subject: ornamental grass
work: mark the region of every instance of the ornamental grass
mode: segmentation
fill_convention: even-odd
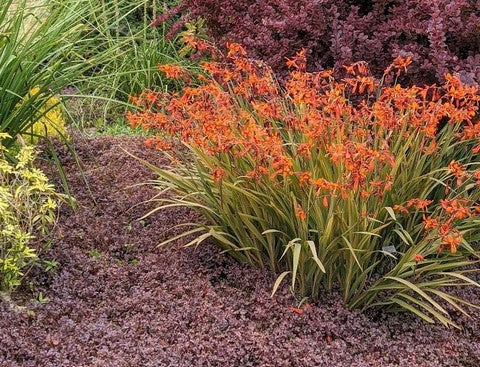
[[[240,44],[229,44],[227,56],[201,64],[204,71],[197,75],[174,65],[161,65],[160,71],[186,84],[182,92],[145,92],[133,99],[140,109],[127,115],[130,123],[156,132],[156,137],[148,140],[148,145],[164,150],[172,159],[171,167],[152,167],[160,178],[155,182],[162,191],[175,193],[161,200],[156,210],[179,206],[191,208],[202,214],[206,221],[199,223],[185,223],[187,231],[161,244],[188,238],[187,246],[196,245],[210,239],[238,261],[274,271],[279,275],[273,286],[273,294],[282,283],[288,281],[293,292],[316,300],[326,292],[339,289],[347,305],[363,310],[380,307],[388,311],[408,310],[427,321],[456,326],[449,315],[453,309],[467,314],[475,306],[456,296],[452,289],[459,286],[480,286],[470,277],[478,260],[480,193],[480,124],[477,119],[480,100],[477,88],[463,85],[456,76],[447,74],[445,84],[421,87],[383,86],[384,77],[396,78],[407,69],[412,59],[399,57],[385,70],[382,80],[372,77],[366,64],[361,62],[344,67],[349,76],[338,81],[331,70],[311,73],[306,71],[306,59],[303,50],[288,62],[289,76],[283,88],[277,83],[270,68],[263,63],[249,59]]]

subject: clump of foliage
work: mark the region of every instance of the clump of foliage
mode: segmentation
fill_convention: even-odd
[[[208,220],[170,240],[196,235],[188,245],[197,245],[210,238],[239,261],[281,272],[273,290],[289,275],[293,290],[305,296],[318,297],[320,288],[331,290],[339,286],[347,305],[358,308],[383,307],[389,310],[408,309],[431,323],[436,319],[446,325],[452,323],[447,308],[439,300],[463,312],[466,302],[448,292],[451,287],[477,284],[468,277],[468,266],[478,262],[480,177],[479,156],[480,123],[478,117],[480,98],[476,87],[467,87],[449,73],[443,86],[416,87],[386,86],[370,75],[366,64],[358,63],[347,67],[348,78],[336,81],[332,71],[306,72],[305,51],[289,61],[290,72],[284,89],[277,84],[271,70],[263,63],[250,60],[241,46],[232,43],[225,61],[202,63],[205,74],[195,77],[203,81],[202,85],[191,84],[192,75],[174,64],[159,67],[170,77],[180,79],[187,83],[182,93],[154,93],[147,91],[133,100],[144,111],[127,114],[132,126],[142,126],[159,134],[147,141],[149,145],[168,151],[180,142],[188,147],[190,154],[175,154],[172,169],[153,168],[160,178],[158,186],[177,195],[164,199],[160,208],[183,206],[199,211]],[[384,74],[398,76],[410,63],[409,59],[397,58]]]
[[[140,93],[143,89],[156,87],[163,90],[175,88],[177,82],[163,78],[156,68],[159,63],[184,63],[184,58],[179,55],[179,47],[174,40],[165,39],[168,28],[167,23],[162,27],[151,27],[151,23],[164,9],[166,5],[174,5],[173,1],[162,2],[154,0],[133,1],[129,0],[80,0],[84,9],[83,22],[85,26],[85,32],[91,40],[84,54],[87,61],[98,60],[75,85],[77,94],[84,98],[71,104],[72,110],[70,114],[75,123],[84,127],[93,121],[83,121],[88,114],[88,120],[96,120],[98,126],[123,118],[126,107],[132,107],[128,104],[130,95]],[[79,0],[59,0],[67,6],[74,6]]]
[[[413,63],[407,81],[419,84],[444,81],[443,77],[446,72],[458,72],[465,83],[480,83],[480,3],[476,0],[403,1],[389,0],[322,0],[301,0],[297,1],[281,0],[183,0],[181,4],[161,16],[158,23],[178,13],[184,14],[178,22],[183,22],[196,17],[202,17],[206,20],[212,35],[218,42],[232,41],[242,43],[252,57],[263,60],[273,67],[275,71],[285,74],[285,57],[292,57],[295,50],[305,48],[313,70],[335,67],[338,71],[342,66],[359,61],[367,61],[375,76],[380,76],[385,68],[398,56],[412,56]]]
[[[38,250],[42,249],[42,245],[32,246],[33,241],[40,241],[47,235],[49,227],[55,222],[57,203],[59,197],[43,172],[33,166],[36,155],[33,146],[24,146],[17,152],[3,148],[2,141],[12,138],[4,133],[0,133],[0,290],[12,290],[21,284],[22,277],[25,273],[37,260]]]
[[[26,137],[30,143],[34,144],[38,142],[40,136],[45,138],[59,136],[68,137],[68,133],[66,129],[66,122],[64,109],[60,99],[58,96],[50,96],[49,100],[46,100],[44,105],[40,106],[38,111],[32,115],[33,124],[31,126],[28,130],[28,134]],[[40,90],[39,86],[31,89],[27,95],[23,99],[17,108],[21,108],[22,103],[28,103],[29,98],[36,98]]]
[[[9,134],[12,138],[3,141],[3,144],[9,146],[14,143],[18,134],[26,135],[32,133],[32,126],[51,115],[61,101],[55,96],[92,66],[94,60],[87,64],[81,56],[85,46],[89,41],[83,37],[81,31],[84,26],[81,22],[83,12],[80,2],[67,7],[57,1],[39,2],[0,0],[0,71],[0,132]],[[59,125],[58,132],[63,128]]]

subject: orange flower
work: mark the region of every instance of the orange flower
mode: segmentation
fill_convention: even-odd
[[[314,184],[315,184],[317,190],[326,190],[331,191],[336,189],[337,187],[337,185],[323,178],[318,178],[320,179],[315,180]]]
[[[347,72],[347,73],[352,75],[354,76],[361,75],[359,76],[364,76],[369,74],[367,63],[363,61],[359,61],[361,62],[357,62],[350,65],[345,65],[343,66]]]
[[[424,200],[417,198],[413,198],[415,199],[411,199],[407,202],[406,207],[409,208],[413,206],[418,210],[423,210],[427,208],[433,201],[431,200]]]
[[[425,259],[423,255],[421,254],[416,254],[414,257],[414,261],[418,264],[420,262],[424,261]]]
[[[298,145],[297,152],[299,155],[305,158],[310,158],[311,156],[311,150],[310,152],[311,147],[310,144],[303,143]]]
[[[447,213],[452,215],[452,218],[457,219],[462,219],[466,218],[470,216],[470,208],[466,207],[467,201],[466,199],[440,199],[441,206]]]
[[[392,67],[398,70],[397,73],[398,76],[399,75],[402,68],[405,73],[407,71],[407,67],[412,63],[412,57],[410,56],[405,57],[407,58],[400,57],[402,56],[397,56],[393,62],[392,65]]]
[[[438,146],[436,142],[435,141],[431,141],[431,142],[425,149],[425,153],[428,155],[430,155],[436,152],[438,148]]]
[[[466,174],[466,170],[464,166],[461,164],[455,161],[451,161],[449,165],[450,172],[457,178],[457,184],[459,187],[462,183],[463,179]]]
[[[306,212],[304,211],[300,205],[297,205],[296,212],[296,217],[303,221],[306,220],[307,216]]]
[[[312,176],[311,172],[302,172],[300,175],[299,181],[300,185],[308,185],[312,183]]]
[[[453,231],[453,232],[444,236],[442,240],[442,244],[447,246],[449,247],[452,254],[456,253],[457,249],[457,247],[461,244],[462,238],[461,234],[457,231]]]
[[[478,169],[474,171],[473,176],[476,180],[476,185],[480,187],[480,169]]]
[[[221,167],[217,167],[214,171],[213,169],[212,176],[213,180],[217,182],[222,180],[226,175],[226,172]]]
[[[140,108],[126,116],[130,124],[154,131],[162,138],[149,139],[146,144],[157,149],[172,148],[172,141],[178,141],[198,151],[197,162],[211,168],[213,162],[223,162],[222,167],[212,168],[212,180],[219,181],[226,176],[233,179],[246,176],[254,180],[241,180],[243,185],[271,185],[285,190],[298,189],[298,182],[302,187],[301,194],[315,190],[315,199],[323,211],[335,200],[342,210],[342,200],[350,199],[370,202],[378,207],[384,204],[386,192],[393,189],[397,178],[390,172],[399,172],[397,155],[402,144],[413,152],[406,155],[408,160],[420,153],[435,154],[433,162],[442,161],[444,152],[455,147],[438,132],[444,121],[453,125],[451,131],[457,134],[459,147],[463,140],[480,152],[480,123],[474,119],[480,108],[480,98],[475,88],[463,85],[457,77],[447,74],[445,86],[404,87],[399,84],[378,89],[376,97],[372,93],[379,85],[379,81],[371,75],[366,64],[362,62],[345,67],[349,77],[342,80],[336,79],[332,69],[313,74],[306,71],[306,51],[302,50],[288,62],[289,76],[284,88],[279,86],[272,71],[264,63],[249,59],[241,44],[230,43],[226,58],[201,63],[204,73],[190,80],[186,78],[187,71],[178,65],[160,65],[159,69],[171,78],[183,78],[187,85],[183,90],[157,93],[145,90],[139,97],[132,97],[132,102]],[[427,231],[439,232],[443,247],[449,247],[452,252],[461,244],[461,237],[454,227],[455,222],[480,214],[479,203],[464,198],[448,199],[453,190],[448,185],[445,189],[445,198],[438,203],[424,198],[413,198],[392,208],[397,212],[422,211],[425,236],[433,236]],[[471,190],[480,189],[480,168],[470,173],[465,166],[453,160],[447,167],[459,185],[468,180],[476,180],[477,186]],[[412,63],[411,57],[397,57],[387,71],[400,73]],[[292,208],[297,218],[307,221],[308,215],[300,205]],[[370,94],[371,98],[350,97],[352,92]],[[376,213],[361,212],[362,216],[376,217]],[[195,39],[187,39],[193,46],[197,47]],[[419,143],[407,146],[412,140]],[[356,205],[359,211],[366,206]],[[434,218],[426,212],[435,212]]]
[[[178,79],[182,77],[186,74],[186,70],[178,65],[164,64],[165,65],[160,65],[158,66],[158,70],[163,72],[165,73],[167,78],[174,79]]]
[[[306,51],[307,50],[303,49],[295,55],[296,56],[291,59],[287,59],[286,65],[289,68],[295,69],[299,71],[302,71],[306,69]]]
[[[405,214],[409,214],[409,212],[407,208],[401,205],[394,205],[393,208],[394,211],[400,212]]]
[[[430,217],[427,217],[423,216],[423,222],[425,230],[434,229],[438,227],[439,223],[438,219]]]
[[[246,52],[242,45],[241,45],[237,43],[228,43],[227,46],[228,51],[228,55],[226,55],[230,58],[235,57],[244,57],[246,56]]]

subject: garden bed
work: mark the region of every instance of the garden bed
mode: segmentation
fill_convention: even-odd
[[[16,309],[14,303],[0,302],[0,366],[43,366],[47,367],[92,366],[411,366],[480,366],[480,324],[477,313],[471,320],[457,314],[455,321],[463,327],[461,331],[428,324],[413,315],[364,314],[346,309],[338,296],[326,296],[300,314],[296,301],[285,286],[272,299],[270,295],[275,276],[265,271],[252,269],[236,263],[211,245],[185,249],[178,246],[160,249],[154,246],[174,233],[168,228],[186,221],[192,221],[194,213],[178,209],[157,213],[142,221],[137,221],[153,204],[139,204],[155,195],[156,190],[147,186],[131,186],[155,177],[147,169],[126,154],[121,147],[156,164],[162,164],[161,153],[146,151],[142,137],[106,137],[88,138],[76,136],[76,147],[89,183],[87,188],[74,160],[65,148],[59,147],[60,155],[79,206],[75,212],[63,206],[58,224],[54,231],[54,244],[49,255],[60,263],[56,273],[45,277],[35,287],[50,301],[42,303],[17,299],[17,303],[26,304],[29,312]],[[479,299],[480,291],[464,288],[461,295],[472,302]],[[23,299],[35,297],[23,289]]]

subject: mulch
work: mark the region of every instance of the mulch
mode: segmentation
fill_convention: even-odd
[[[150,171],[125,153],[122,148],[157,165],[166,164],[160,153],[146,150],[141,137],[103,137],[89,138],[77,135],[75,144],[78,155],[83,163],[83,176],[68,150],[58,146],[60,156],[79,205],[77,211],[63,206],[55,229],[53,245],[48,256],[56,259],[60,265],[54,274],[36,277],[35,293],[40,291],[50,302],[42,303],[32,301],[27,289],[13,301],[25,305],[30,312],[22,311],[9,302],[0,302],[0,367],[84,367],[231,366],[423,366],[480,367],[480,321],[478,313],[470,320],[460,315],[455,316],[462,330],[428,324],[409,314],[360,313],[344,307],[338,294],[328,295],[301,315],[291,310],[298,302],[284,286],[273,299],[270,295],[275,276],[268,271],[253,269],[235,262],[211,244],[186,249],[178,245],[159,249],[157,244],[174,233],[170,227],[196,218],[194,213],[181,209],[158,212],[142,221],[137,219],[154,207],[154,203],[144,203],[157,192],[149,185],[132,186],[156,178]],[[479,300],[480,291],[466,288],[462,295],[472,300]]]

